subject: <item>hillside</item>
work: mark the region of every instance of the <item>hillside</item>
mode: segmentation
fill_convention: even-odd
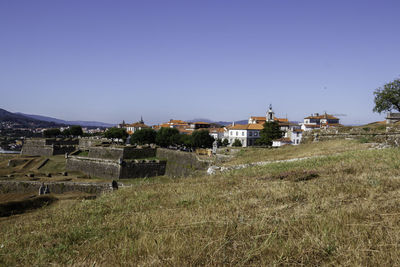
[[[52,127],[62,125],[57,123],[45,121],[40,120],[28,117],[20,114],[14,113],[12,113],[6,110],[0,108],[0,127],[3,123],[3,125],[12,125],[14,129],[15,128],[39,128]]]
[[[103,196],[95,200],[61,201],[39,210],[21,215],[0,219],[0,265],[139,265],[143,266],[222,265],[260,266],[271,265],[343,265],[392,266],[400,264],[400,252],[397,248],[400,241],[399,222],[400,206],[398,202],[400,191],[400,153],[398,148],[382,149],[366,149],[353,140],[323,143],[324,150],[329,151],[331,147],[337,154],[324,153],[322,157],[309,158],[301,161],[283,162],[220,173],[214,176],[174,179],[163,177],[139,180],[131,186]],[[277,149],[273,151],[275,158],[286,159],[298,157],[302,152],[298,148],[291,151]],[[308,156],[321,155],[311,144],[298,146],[308,151]],[[339,149],[339,145],[350,149]],[[286,154],[279,156],[280,150]]]
[[[69,121],[55,118],[46,116],[38,115],[27,114],[21,113],[16,113],[30,118],[31,118],[43,121],[52,122],[61,124],[72,125],[78,125],[88,127],[111,127],[115,126],[114,124],[104,123],[105,122],[91,121]]]

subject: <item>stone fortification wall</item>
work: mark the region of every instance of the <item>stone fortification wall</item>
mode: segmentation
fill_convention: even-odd
[[[50,183],[46,183],[49,187],[51,193],[60,194],[67,192],[79,191],[82,192],[97,194],[110,191],[110,183],[86,183],[64,182],[52,182]],[[38,193],[39,189],[41,185],[41,182],[29,181],[0,181],[0,193],[12,193],[16,192],[21,193]]]
[[[81,149],[88,149],[89,147],[97,145],[102,143],[103,139],[85,138],[80,138],[79,141],[78,147]]]
[[[25,140],[23,147],[22,146],[21,154],[25,155],[42,156],[49,156],[61,154],[69,153],[75,150],[78,143],[78,139],[46,139],[42,138],[40,139],[29,139]]]
[[[158,161],[148,162],[143,162],[129,161],[123,162],[121,169],[120,176],[120,178],[144,177],[146,177],[161,176],[165,174],[167,162],[165,161],[160,161],[156,160]]]
[[[112,147],[114,146],[106,147],[99,146],[97,147],[89,147],[89,157],[91,158],[112,159],[117,160],[121,158],[124,159],[133,159],[150,158],[156,156],[156,148],[148,148],[124,147]]]
[[[161,148],[157,148],[157,152],[156,154],[157,158],[166,160],[167,162],[165,174],[169,176],[176,177],[188,176],[192,175],[197,172],[201,171],[205,172],[211,163],[211,161],[207,161],[199,159],[195,153],[185,152],[180,151]]]
[[[118,179],[120,175],[120,166],[117,161],[113,160],[101,159],[96,159],[85,157],[80,157],[70,156],[66,161],[66,171],[79,171],[84,173],[92,177],[108,178],[113,179]]]
[[[119,162],[119,160],[115,160],[95,158],[85,157],[71,156],[67,158],[66,167],[67,171],[80,171],[92,177],[96,177],[110,179],[131,178],[148,177],[164,175],[166,168],[166,162],[156,160],[152,161],[144,160],[131,160]]]

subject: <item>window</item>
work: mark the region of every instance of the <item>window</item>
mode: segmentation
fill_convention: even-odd
[[[258,136],[258,132],[254,132],[254,136]]]
[[[236,136],[238,136],[238,132],[240,131],[236,131]]]
[[[242,131],[242,136],[244,136],[244,131]]]
[[[250,130],[249,135],[250,136],[252,136],[252,132]]]

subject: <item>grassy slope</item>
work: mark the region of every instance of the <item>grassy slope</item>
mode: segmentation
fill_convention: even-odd
[[[350,151],[367,149],[370,145],[366,144],[361,144],[360,142],[348,140],[333,140],[331,141],[319,142],[307,144],[303,144],[296,146],[285,146],[278,148],[271,149],[259,148],[253,148],[251,147],[243,149],[237,154],[235,158],[226,163],[226,165],[232,165],[262,161],[283,160],[287,159],[308,157],[335,154]]]
[[[66,264],[88,264],[183,265],[225,264],[246,265],[297,264],[318,265],[322,264],[361,265],[399,265],[400,224],[400,154],[398,149],[351,151],[342,154],[298,162],[278,163],[262,167],[253,167],[209,177],[167,180],[151,179],[91,201],[69,201],[59,202],[38,211],[0,220],[0,264],[11,264],[28,265],[51,263]],[[304,175],[303,170],[311,170],[319,177],[306,181],[295,182]]]

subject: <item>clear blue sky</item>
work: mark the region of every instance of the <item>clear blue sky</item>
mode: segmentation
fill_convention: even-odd
[[[114,123],[124,120],[130,122],[139,120],[142,114],[147,124],[166,121],[171,118],[180,119],[207,118],[215,120],[233,120],[246,119],[251,115],[264,115],[268,105],[272,104],[278,116],[287,116],[292,120],[300,120],[311,113],[324,112],[348,115],[340,118],[345,124],[370,122],[383,119],[385,115],[373,114],[373,90],[400,76],[400,1],[356,1],[312,1],[302,0],[250,1],[220,0],[200,1],[147,0],[139,1],[80,1],[2,0],[0,4],[0,107],[11,111],[51,116],[69,120],[96,120]]]

